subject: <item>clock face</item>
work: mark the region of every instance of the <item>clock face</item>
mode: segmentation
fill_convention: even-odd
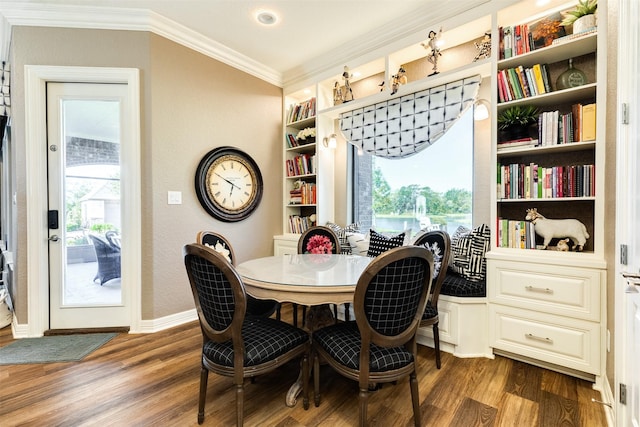
[[[221,147],[208,152],[201,161],[196,173],[196,192],[202,205],[208,213],[220,220],[230,222],[242,220],[251,214],[259,204],[262,194],[262,178],[258,166],[249,155],[237,149],[230,147]]]

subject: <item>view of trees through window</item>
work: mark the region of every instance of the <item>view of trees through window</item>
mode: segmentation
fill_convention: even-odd
[[[355,191],[360,192],[365,188],[371,188],[370,195],[357,194],[356,220],[365,231],[371,228],[383,233],[398,233],[408,229],[414,234],[421,229],[443,229],[452,234],[460,224],[471,228],[472,220],[473,154],[473,113],[469,109],[448,132],[432,145],[415,155],[402,159],[386,159],[365,154],[356,158],[358,178]]]

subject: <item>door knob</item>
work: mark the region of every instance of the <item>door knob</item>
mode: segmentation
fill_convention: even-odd
[[[47,240],[54,242],[56,242],[60,240],[60,239],[58,235],[53,235]]]
[[[627,283],[627,287],[625,289],[625,293],[637,293],[639,292],[637,288],[638,285],[640,285],[640,274],[636,273],[625,272],[621,272],[622,276],[626,279]]]

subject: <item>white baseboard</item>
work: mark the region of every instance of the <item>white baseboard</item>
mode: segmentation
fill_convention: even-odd
[[[130,331],[130,333],[154,333],[190,322],[198,320],[197,313],[195,308],[190,310],[156,319],[148,320],[142,320],[139,322],[140,328],[134,331]],[[29,328],[29,324],[18,324],[17,319],[14,314],[14,320],[11,325],[13,337],[16,339],[27,338],[35,338],[28,335]]]
[[[142,320],[140,323],[140,329],[134,333],[152,333],[160,331],[184,324],[193,321],[198,320],[197,313],[195,308],[190,310],[156,319],[148,320]]]
[[[616,405],[615,396],[610,386],[610,383],[605,373],[603,376],[597,377],[596,381],[593,386],[594,389],[600,392],[601,397],[600,401],[611,404],[611,406],[603,405],[607,421],[608,427],[615,427],[616,411]]]

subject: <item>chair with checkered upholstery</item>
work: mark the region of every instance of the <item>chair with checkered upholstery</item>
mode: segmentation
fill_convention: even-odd
[[[303,232],[298,240],[298,254],[313,253],[322,253],[341,254],[341,247],[339,238],[335,232],[331,228],[324,226],[312,226]],[[323,238],[331,244],[331,248],[329,252],[314,252],[314,242],[317,237]],[[292,303],[293,315],[293,320],[294,326],[297,326],[298,312],[298,306],[296,303]],[[306,318],[306,307],[302,306],[303,326]],[[337,320],[337,308],[334,308],[334,315]]]
[[[203,336],[198,414],[198,424],[203,422],[209,371],[233,378],[236,392],[236,426],[243,426],[244,384],[246,378],[251,378],[273,370],[296,358],[302,358],[303,398],[304,409],[308,409],[308,386],[310,341],[307,333],[287,323],[268,317],[246,316],[247,300],[243,282],[233,266],[222,255],[211,248],[198,244],[188,244],[183,249],[184,261],[191,287]]]
[[[340,374],[359,383],[359,418],[361,427],[367,425],[367,409],[369,385],[396,381],[409,375],[415,426],[421,426],[420,408],[416,375],[417,352],[416,333],[425,308],[432,281],[433,255],[424,247],[404,246],[389,250],[375,258],[362,274],[356,286],[354,298],[355,321],[345,322],[319,329],[313,333],[314,375],[315,406],[320,404],[319,381],[319,359],[323,360]]]
[[[425,233],[414,242],[414,245],[423,246],[431,251],[433,255],[434,261],[433,282],[427,304],[420,325],[421,327],[428,326],[432,326],[437,369],[441,368],[440,346],[439,339],[439,317],[437,305],[441,288],[446,276],[450,256],[451,246],[451,240],[449,235],[446,231],[440,230],[436,230]]]
[[[236,261],[236,257],[233,248],[225,237],[218,233],[211,231],[198,231],[196,242],[203,245],[208,246],[215,249],[218,244],[222,251],[227,250],[228,252],[228,261],[232,263],[235,267]],[[278,321],[280,318],[280,304],[274,300],[263,300],[247,295],[247,313],[251,315],[270,317],[275,311]]]

